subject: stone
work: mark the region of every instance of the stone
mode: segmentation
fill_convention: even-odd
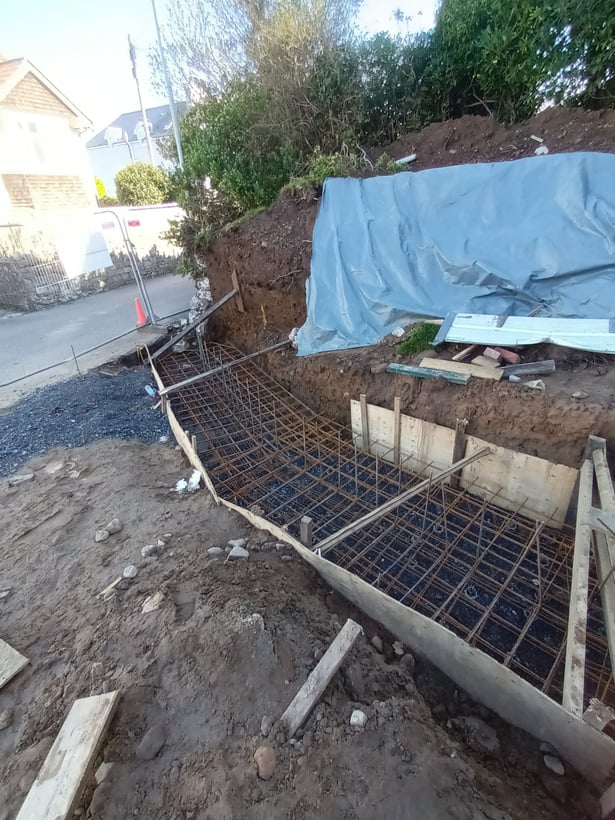
[[[269,780],[273,776],[277,762],[277,757],[274,749],[268,746],[261,746],[254,752],[254,758],[257,768],[258,777],[263,780]]]
[[[102,762],[98,768],[95,773],[95,780],[97,785],[100,785],[107,777],[114,765],[112,762]]]
[[[9,596],[11,594],[12,590],[11,588],[7,588],[0,590],[0,600],[5,598]]]
[[[291,555],[282,555],[281,558],[282,561],[291,561],[293,560],[293,556]]]
[[[149,596],[145,599],[142,605],[142,614],[146,614],[159,609],[161,604],[164,599],[164,593],[158,591]]]
[[[127,565],[124,569],[121,576],[125,579],[132,579],[136,577],[137,573],[137,567],[134,565]]]
[[[121,531],[123,526],[118,518],[116,517],[107,524],[105,528],[110,535],[115,534]]]
[[[414,674],[415,668],[415,660],[414,656],[410,653],[406,653],[401,658],[400,662],[407,670],[411,675]]]
[[[218,547],[212,547],[207,549],[207,553],[211,556],[219,556],[224,555],[224,551],[222,548]]]
[[[159,442],[163,444],[164,444],[168,443],[169,439],[169,436],[167,435],[163,435],[159,437]]]
[[[109,538],[110,534],[106,529],[95,530],[95,534],[94,538],[95,542],[103,542]]]
[[[583,391],[576,391],[572,394],[572,398],[576,400],[582,400],[588,398],[588,393],[587,393]]]
[[[245,559],[249,558],[249,552],[241,546],[233,546],[228,554],[228,559]]]
[[[9,487],[15,487],[21,484],[29,481],[34,479],[34,473],[27,473],[25,474],[21,474],[10,476],[8,480]]]
[[[565,775],[565,768],[561,761],[556,757],[550,754],[546,754],[543,756],[543,760],[546,767],[555,774],[561,776]]]
[[[267,737],[272,729],[274,721],[272,717],[268,715],[264,715],[261,721],[260,731],[263,737]]]
[[[367,722],[367,715],[363,711],[359,710],[353,710],[350,719],[350,726],[355,729],[363,729]]]
[[[393,648],[395,656],[399,658],[403,657],[404,653],[405,653],[404,646],[399,641],[395,641],[393,644]]]
[[[372,645],[378,652],[382,653],[383,649],[383,644],[382,640],[378,635],[374,635],[371,640]]]
[[[166,546],[166,542],[163,540],[159,538],[158,540],[157,538],[156,546],[159,548],[163,548]]]
[[[451,723],[462,730],[469,745],[476,751],[482,754],[492,756],[498,753],[500,748],[500,743],[495,730],[478,717],[472,716],[464,716],[452,720]]]
[[[108,782],[104,782],[97,786],[94,791],[92,797],[89,807],[89,812],[91,817],[105,817],[112,799],[112,785]]]
[[[154,724],[144,735],[137,748],[136,755],[141,760],[151,760],[157,755],[164,745],[166,741],[166,734],[161,724]]]
[[[13,718],[13,711],[9,709],[5,709],[0,712],[0,731],[6,729],[11,725]]]
[[[231,550],[236,547],[240,548],[244,548],[247,543],[247,539],[243,538],[238,538],[240,539],[229,540],[227,543]]]
[[[152,556],[158,553],[159,549],[156,544],[151,544],[144,546],[141,550],[141,557],[146,558]]]

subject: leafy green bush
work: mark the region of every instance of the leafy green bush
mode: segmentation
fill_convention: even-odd
[[[118,200],[123,205],[146,205],[159,204],[169,200],[170,192],[170,183],[168,175],[161,169],[149,163],[143,162],[135,162],[120,170],[115,177],[115,181]]]
[[[112,196],[106,195],[98,198],[98,202],[100,207],[109,207],[116,206],[120,204],[117,198]]]
[[[402,355],[411,355],[425,350],[431,347],[439,329],[437,325],[427,322],[419,322],[411,327],[405,339],[397,346],[398,353]]]

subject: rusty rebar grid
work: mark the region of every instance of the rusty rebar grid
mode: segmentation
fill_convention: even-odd
[[[497,507],[497,492],[488,501],[445,484],[426,491],[334,547],[326,557],[396,599],[440,623],[561,702],[574,533],[568,527],[558,531],[523,517],[523,505],[513,512]],[[258,507],[266,518],[299,538],[301,517],[308,515],[313,519],[315,542],[323,539],[425,477],[361,451],[343,428],[306,407],[252,362],[236,366],[179,391],[170,400],[179,423],[197,438],[199,454],[219,494],[245,508]],[[597,579],[592,570],[589,599],[585,695],[615,704],[615,696]],[[202,370],[235,360],[242,354],[231,348],[209,342],[200,354],[194,351],[162,358],[156,365],[165,384],[178,382]]]

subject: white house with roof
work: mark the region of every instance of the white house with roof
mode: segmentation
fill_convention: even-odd
[[[87,142],[87,151],[94,176],[102,180],[109,195],[115,195],[115,176],[119,170],[136,161],[150,162],[150,158],[145,136],[145,128],[140,110],[121,115]],[[160,141],[172,135],[172,121],[169,105],[164,105],[146,109],[146,116],[152,144],[154,164],[163,167],[168,164],[163,158],[159,150]],[[178,102],[177,107],[180,116],[184,113],[186,105]]]

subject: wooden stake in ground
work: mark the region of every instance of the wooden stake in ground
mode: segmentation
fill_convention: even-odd
[[[362,627],[349,618],[321,659],[282,716],[281,722],[286,728],[290,740],[306,719],[324,692],[358,637],[363,632]]]
[[[109,726],[119,698],[119,691],[80,699],[74,703],[15,820],[64,820],[72,816],[105,734]]]

